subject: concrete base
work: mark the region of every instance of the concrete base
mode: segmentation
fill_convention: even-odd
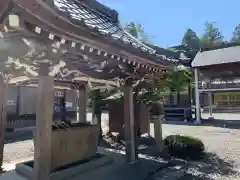
[[[91,160],[82,164],[70,167],[70,168],[57,171],[51,173],[51,180],[60,180],[69,179],[69,178],[77,175],[81,175],[83,173],[89,172],[93,170],[97,169],[104,166],[110,165],[113,161],[114,160],[110,157],[105,155],[101,155],[101,157]],[[30,179],[33,177],[33,168],[29,166],[26,165],[27,162],[19,164],[18,165],[17,163],[15,171],[21,175]]]
[[[150,179],[155,172],[160,171],[168,166],[168,162],[164,160],[160,159],[156,159],[147,155],[148,156],[139,154],[140,160],[134,164],[130,164],[126,162],[126,157],[123,151],[118,152],[120,151],[106,149],[102,148],[98,148],[98,151],[100,154],[104,154],[114,161],[108,165],[96,166],[91,166],[90,171],[88,168],[82,169],[77,173],[72,176],[69,176],[65,179],[70,180],[96,180],[94,179],[101,180],[139,180]],[[15,171],[11,171],[0,175],[0,180],[27,180],[28,178],[20,174]],[[159,178],[162,179],[164,178]]]

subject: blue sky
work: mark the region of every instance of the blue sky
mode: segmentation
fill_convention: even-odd
[[[162,47],[174,46],[180,44],[181,40],[186,29],[189,28],[193,29],[200,36],[204,31],[204,23],[207,21],[214,22],[216,26],[220,29],[224,36],[226,40],[231,38],[233,30],[237,24],[240,24],[239,11],[240,4],[240,0],[97,0],[112,8],[116,9],[119,13],[120,17],[120,21],[123,25],[131,21],[142,24],[145,30],[149,35],[152,39],[153,43]]]

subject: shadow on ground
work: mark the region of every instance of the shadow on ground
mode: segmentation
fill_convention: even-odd
[[[146,161],[142,161],[134,166],[130,164],[125,165],[117,168],[113,170],[116,174],[120,174],[125,177],[128,175],[131,180],[137,179],[138,180],[155,180],[159,179],[170,180],[204,180],[227,179],[231,179],[228,177],[234,177],[238,175],[237,179],[240,177],[238,172],[235,172],[233,162],[227,161],[213,153],[206,153],[202,160],[193,162],[174,158],[169,156],[166,151],[159,153],[153,146],[154,142],[154,138],[150,137],[144,137],[138,140],[140,144],[139,148],[139,152],[147,157],[151,157],[151,160]],[[124,142],[117,142],[110,138],[105,140],[101,144],[101,146],[117,150],[125,150]],[[10,143],[23,140],[32,139],[32,131],[24,134],[15,134],[15,136],[10,139],[5,139],[6,143]],[[156,160],[160,160],[161,158],[165,163],[156,162]]]
[[[207,152],[201,160],[197,161],[190,161],[178,159],[169,156],[166,150],[161,153],[153,147],[153,139],[150,137],[146,137],[140,139],[139,153],[143,155],[148,158],[155,159],[162,159],[167,162],[170,162],[167,167],[160,169],[157,171],[152,173],[151,176],[146,179],[151,180],[159,179],[172,180],[204,180],[227,179],[231,179],[228,177],[233,177],[237,176],[239,179],[239,172],[235,171],[234,167],[233,162],[223,159],[216,154]],[[116,143],[118,142],[111,143],[105,141],[105,147],[112,148],[116,150],[120,150],[124,151],[125,147],[124,143]]]
[[[205,158],[201,161],[197,164],[196,170],[203,174],[205,176],[212,174],[223,176],[231,176],[237,174],[236,170],[234,170],[234,166],[232,161],[228,161],[223,159],[214,153],[206,153],[205,156]]]
[[[216,119],[204,119],[202,120],[203,124],[199,125],[196,126],[205,126],[217,127],[233,129],[240,129],[240,120],[232,120]],[[197,125],[192,122],[175,121],[168,120],[170,121],[163,122],[163,124],[179,125],[194,126],[195,126]]]
[[[29,140],[33,139],[33,135],[32,131],[29,131],[25,132],[10,132],[6,133],[4,140],[4,144],[8,144],[17,142],[22,141]]]
[[[200,161],[196,162],[186,162],[187,166],[189,166],[188,168],[184,173],[184,175],[178,180],[190,180],[194,179],[205,180],[224,179],[230,179],[230,177],[235,177],[236,175],[239,179],[239,173],[235,170],[234,169],[233,162],[226,161],[215,154],[213,153],[206,153],[204,159]]]
[[[240,129],[240,120],[231,120],[215,119],[211,120],[207,119],[209,120],[204,120],[203,126],[211,126],[224,128],[235,129]]]
[[[162,170],[155,173],[157,174],[152,175],[152,178],[148,179],[149,180],[161,179],[172,180],[206,180],[227,179],[232,179],[229,177],[235,177],[236,180],[240,177],[238,172],[234,169],[233,162],[230,162],[226,161],[215,154],[211,153],[206,153],[204,159],[197,161],[194,162],[177,159],[172,158],[167,161],[171,163],[171,166],[168,167],[164,169],[160,169]]]

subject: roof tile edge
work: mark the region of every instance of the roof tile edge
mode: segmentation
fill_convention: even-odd
[[[95,0],[77,0],[79,1],[83,4],[94,10],[104,16],[110,20],[115,23],[118,23],[119,22],[118,13],[117,11],[106,6]]]

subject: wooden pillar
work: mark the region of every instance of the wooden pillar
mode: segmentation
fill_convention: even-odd
[[[4,138],[6,129],[7,121],[6,115],[7,113],[7,86],[4,82],[4,79],[2,75],[0,77],[0,109],[0,173],[2,170],[3,161],[4,147]]]
[[[66,122],[67,122],[66,116],[67,117],[66,102],[66,91],[65,90],[62,92],[63,94],[62,98],[61,96],[60,105],[60,117],[61,121]]]
[[[34,180],[48,180],[50,179],[51,167],[51,146],[52,124],[53,107],[54,101],[54,81],[53,77],[48,76],[49,68],[48,70],[49,64],[45,63],[41,63],[40,68],[38,80],[37,105],[36,114],[36,124],[35,141],[34,146],[35,144],[34,159]]]
[[[137,140],[136,125],[134,117],[134,111],[133,92],[132,81],[131,79],[127,79],[124,86],[124,113],[125,131],[126,145],[126,149],[127,161],[129,162],[133,162],[137,161],[138,157],[137,148]]]
[[[139,117],[140,115],[139,110],[140,106],[141,105],[137,103],[137,99],[139,92],[140,88],[139,90],[139,86],[137,86],[133,89],[134,94],[133,95],[134,114],[134,118],[139,120],[138,122],[135,122],[136,134],[137,137],[141,136],[141,124],[140,119],[139,121],[140,117]]]
[[[16,114],[18,118],[20,115],[20,87],[21,89],[20,85],[17,90],[18,95],[17,93],[16,107]]]
[[[212,93],[210,92],[208,92],[208,97],[209,111],[209,119],[213,119],[212,110]]]
[[[78,90],[79,95],[78,102],[78,116],[79,122],[84,123],[87,121],[87,89],[85,85],[81,86],[80,87]]]
[[[188,87],[188,119],[191,120],[192,120],[192,103],[193,105],[192,98],[192,83],[190,79]]]
[[[199,80],[198,75],[199,77],[199,73],[197,68],[194,69],[195,85],[195,97],[196,101],[195,99],[196,105],[196,124],[201,124],[201,116],[200,107],[201,109],[200,104],[200,99],[199,86],[198,82]]]
[[[93,97],[92,100],[92,124],[98,124],[97,114],[96,110],[97,112],[97,102],[96,97]]]

